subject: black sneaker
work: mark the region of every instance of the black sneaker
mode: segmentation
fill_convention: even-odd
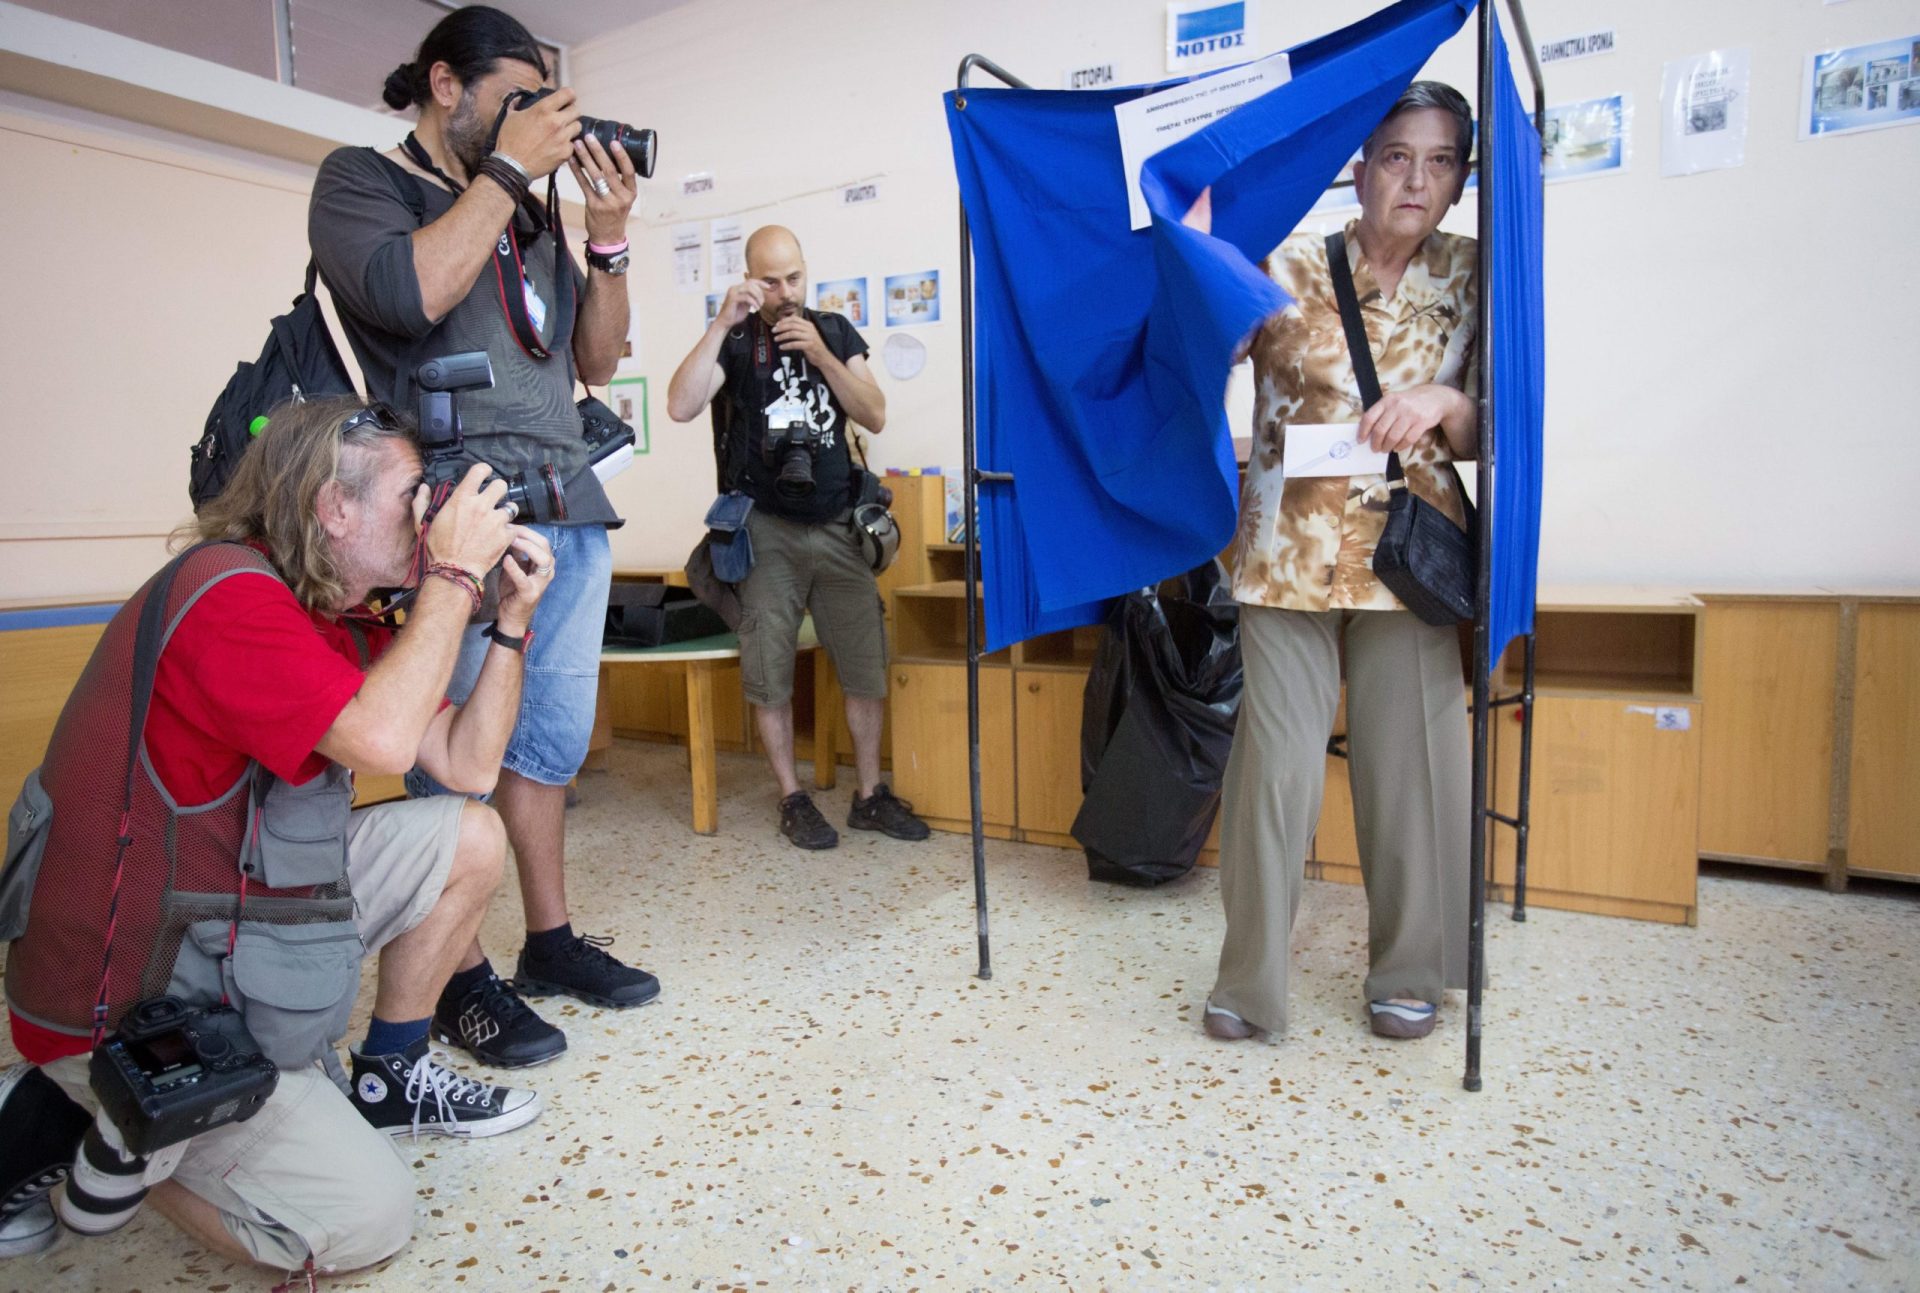
[[[603,949],[613,941],[610,937],[576,936],[560,954],[552,956],[533,956],[523,946],[512,985],[525,995],[537,997],[563,993],[595,1005],[614,1008],[641,1006],[654,1000],[660,994],[660,983],[652,973],[626,965]]]
[[[911,812],[911,804],[894,796],[885,783],[877,786],[873,795],[863,800],[856,791],[847,823],[853,829],[880,831],[896,839],[921,842],[929,837],[930,829],[926,823]]]
[[[59,1234],[48,1193],[69,1174],[80,1141],[94,1120],[51,1079],[32,1065],[20,1064],[0,1073],[0,1126],[6,1130],[0,1149],[0,1258],[37,1253],[51,1246]]]
[[[432,1038],[442,1044],[461,1047],[482,1063],[496,1068],[517,1068],[541,1064],[556,1058],[568,1048],[563,1031],[541,1019],[498,975],[488,974],[484,980],[456,1000],[443,993],[432,1019]]]
[[[440,1065],[429,1051],[428,1039],[422,1037],[402,1053],[371,1057],[352,1051],[352,1103],[375,1129],[396,1138],[424,1132],[456,1137],[487,1137],[513,1130],[533,1121],[541,1111],[541,1098],[532,1091],[489,1086]]]
[[[839,841],[838,833],[827,821],[804,791],[798,791],[779,802],[780,830],[793,844],[803,849],[822,850],[836,847]]]

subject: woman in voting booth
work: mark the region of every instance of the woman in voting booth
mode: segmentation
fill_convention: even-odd
[[[1437,229],[1464,189],[1473,132],[1471,109],[1459,92],[1436,81],[1412,83],[1372,133],[1352,171],[1362,214],[1333,237],[1294,233],[1268,258],[1268,271],[1296,302],[1265,321],[1250,343],[1256,382],[1253,446],[1229,565],[1241,626],[1246,683],[1224,787],[1219,874],[1227,927],[1203,1026],[1211,1037],[1233,1041],[1288,1027],[1290,939],[1309,845],[1319,822],[1329,738],[1340,705],[1343,657],[1352,801],[1369,914],[1369,969],[1363,994],[1373,1032],[1411,1039],[1431,1033],[1444,989],[1466,987],[1470,754],[1466,696],[1456,630],[1423,623],[1376,578],[1371,562],[1388,514],[1387,453],[1397,453],[1407,489],[1464,525],[1465,499],[1451,461],[1476,455],[1474,372],[1476,242]],[[1367,405],[1333,277],[1334,255],[1345,261],[1381,396]]]

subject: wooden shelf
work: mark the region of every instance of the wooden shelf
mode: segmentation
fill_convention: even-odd
[[[1590,601],[1577,606],[1541,604],[1536,614],[1536,690],[1537,694],[1608,698],[1627,697],[1663,700],[1698,698],[1699,604],[1651,598],[1610,606]],[[1516,641],[1506,653],[1497,674],[1501,689],[1514,690],[1523,678],[1523,645]]]
[[[1017,648],[1017,664],[1024,668],[1057,670],[1084,673],[1089,670],[1098,651],[1104,630],[1102,625],[1090,625],[1043,635],[1021,642]]]

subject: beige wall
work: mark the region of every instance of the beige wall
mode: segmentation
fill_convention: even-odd
[[[1920,33],[1920,8],[1910,0],[1528,0],[1532,32],[1542,41],[1613,26],[1620,52],[1550,67],[1550,100],[1561,103],[1626,90],[1637,100],[1628,174],[1550,186],[1546,210],[1550,404],[1542,576],[1554,582],[1673,582],[1720,587],[1915,583],[1909,498],[1920,481],[1908,444],[1914,419],[1906,375],[1920,346],[1910,287],[1920,281],[1920,241],[1912,231],[1920,125],[1805,143],[1795,138],[1801,58],[1814,50]],[[963,54],[977,50],[1039,87],[1058,88],[1065,68],[1112,59],[1133,82],[1163,76],[1165,5],[1159,0],[942,0],[893,5],[831,0],[786,9],[751,0],[702,0],[572,50],[572,75],[586,110],[660,128],[662,174],[646,189],[635,248],[644,360],[658,387],[701,329],[701,299],[673,293],[666,246],[672,222],[736,214],[794,226],[816,278],[940,268],[948,289],[956,266],[955,185],[940,101]],[[1663,61],[1736,44],[1753,49],[1752,115],[1745,167],[1680,179],[1659,178],[1658,101]],[[932,362],[915,383],[886,383],[892,423],[875,448],[890,465],[959,462],[959,328],[951,321],[921,330]],[[697,483],[682,493],[649,494],[646,516],[615,541],[627,558],[672,558],[692,541],[707,479],[706,427],[662,428],[656,394],[654,473]],[[1313,37],[1378,7],[1372,0],[1257,0],[1262,54]],[[822,188],[874,174],[885,178],[881,204],[842,214]],[[1471,93],[1475,69],[1470,27],[1428,69]],[[681,202],[679,176],[714,171],[715,194]],[[1449,226],[1472,232],[1471,202]]]
[[[1661,0],[1534,0],[1532,25],[1542,39],[1613,25],[1622,52],[1552,68],[1554,102],[1626,90],[1638,100],[1630,173],[1548,189],[1549,469],[1543,572],[1549,580],[1744,586],[1911,583],[1912,401],[1902,379],[1920,340],[1909,299],[1920,276],[1920,240],[1912,237],[1913,157],[1920,126],[1802,144],[1795,137],[1800,60],[1807,51],[1920,31],[1912,0],[1764,0],[1673,5]],[[796,228],[815,278],[941,270],[945,322],[913,330],[930,348],[928,370],[910,384],[886,380],[891,425],[874,444],[879,465],[958,465],[960,405],[955,188],[940,99],[962,54],[975,49],[1048,88],[1070,67],[1111,58],[1130,81],[1162,75],[1165,7],[1157,0],[1076,0],[1060,3],[828,0],[786,9],[748,0],[702,0],[573,50],[574,80],[587,111],[661,129],[661,175],[647,187],[633,226],[640,369],[652,379],[652,451],[611,490],[632,521],[614,540],[625,564],[676,565],[696,538],[713,477],[706,420],[678,428],[664,420],[664,383],[702,328],[702,295],[674,292],[667,249],[671,224],[729,215]],[[162,534],[186,518],[186,450],[235,362],[258,352],[266,320],[292,298],[305,260],[304,210],[311,169],[0,94],[1,229],[11,250],[0,327],[0,426],[9,455],[0,520],[0,600],[106,597],[129,592],[159,561]],[[1656,115],[1662,60],[1737,43],[1754,49],[1753,120],[1745,168],[1682,179],[1659,179]],[[1283,47],[1352,19],[1369,3],[1258,0],[1263,48]],[[1431,71],[1464,87],[1472,83],[1471,47],[1462,40],[1443,50]],[[843,213],[833,187],[873,176],[884,186],[880,203]],[[717,174],[715,194],[683,204],[676,179],[695,169]]]

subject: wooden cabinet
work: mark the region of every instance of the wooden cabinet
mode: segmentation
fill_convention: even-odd
[[[1617,590],[1576,599],[1543,595],[1536,616],[1536,672],[1527,902],[1532,905],[1685,924],[1695,924],[1703,710],[1695,684],[1700,668],[1698,603],[1684,595]],[[1517,808],[1522,730],[1508,709],[1493,714],[1493,799],[1497,810],[1512,815]],[[1510,901],[1515,869],[1515,834],[1503,826],[1489,825],[1494,874],[1489,897]],[[1518,643],[1496,672],[1496,695],[1517,690],[1521,680]]]
[[[1080,736],[1086,673],[1078,670],[1016,668],[1013,673],[1015,712],[1015,760],[1017,780],[1016,823],[1028,838],[1077,848],[1070,833],[1083,799],[1080,774]]]
[[[1868,603],[1859,607],[1855,658],[1845,866],[1849,874],[1920,880],[1920,603]]]
[[[916,812],[938,830],[971,831],[971,810],[966,666],[957,663],[901,660],[891,665],[889,679],[892,692],[893,788],[899,796],[913,803]],[[980,673],[981,752],[983,820],[999,838],[1008,838],[1015,822],[1014,728],[1012,671],[1004,666],[983,666]]]
[[[1706,595],[1702,687],[1707,713],[1703,759],[1700,855],[1711,860],[1796,868],[1824,873],[1831,889],[1843,888],[1849,875],[1920,879],[1920,742],[1916,742],[1916,676],[1920,676],[1920,595],[1809,590],[1795,593]]]

